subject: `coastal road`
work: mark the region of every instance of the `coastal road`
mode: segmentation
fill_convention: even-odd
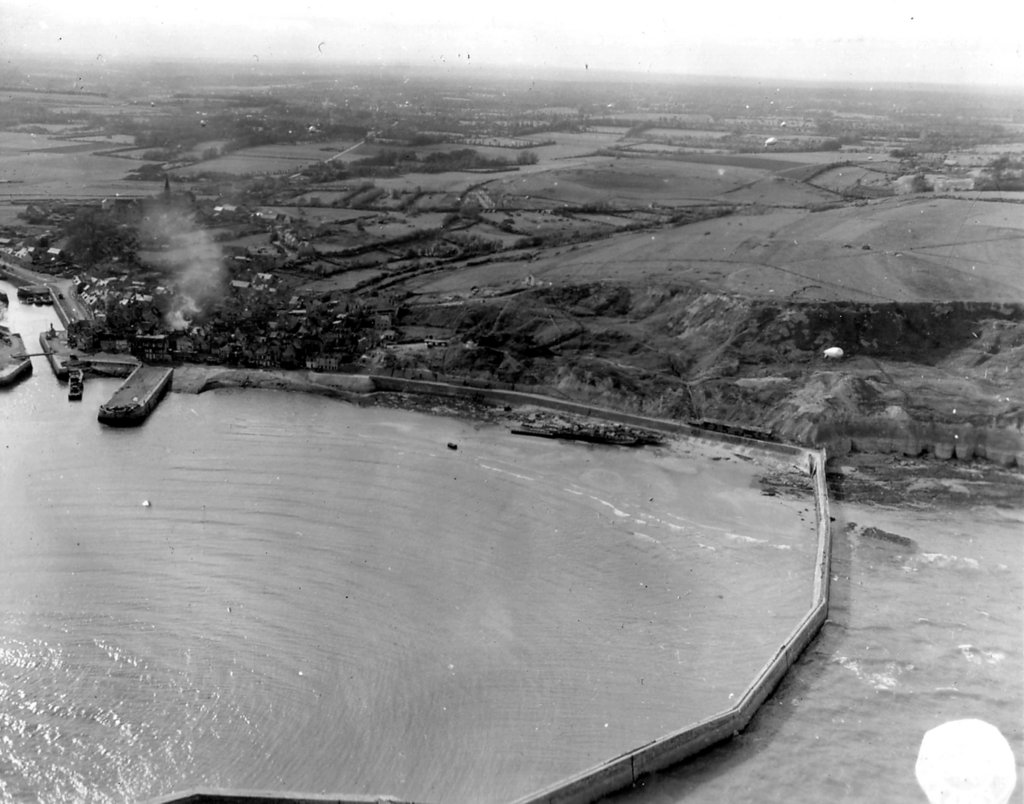
[[[93,316],[91,311],[78,299],[72,280],[38,273],[4,259],[0,257],[0,267],[12,277],[29,284],[43,286],[49,289],[55,303],[61,307],[68,321],[83,320],[91,320]]]

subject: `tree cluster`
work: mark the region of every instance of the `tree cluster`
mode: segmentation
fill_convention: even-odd
[[[73,257],[75,262],[85,267],[92,267],[98,263],[116,260],[120,262],[130,262],[135,260],[138,240],[136,234],[131,228],[119,223],[113,216],[98,207],[81,207],[66,225],[65,230],[68,239],[65,248]]]

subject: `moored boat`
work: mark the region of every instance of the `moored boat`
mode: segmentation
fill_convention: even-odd
[[[81,400],[83,395],[84,387],[84,372],[80,369],[72,369],[69,373],[69,377],[68,396],[69,400]]]

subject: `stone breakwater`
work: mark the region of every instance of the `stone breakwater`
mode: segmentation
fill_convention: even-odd
[[[24,357],[26,352],[24,344],[20,334],[11,332],[5,327],[0,326],[0,387],[7,387],[15,384],[31,374],[32,370],[31,358]]]

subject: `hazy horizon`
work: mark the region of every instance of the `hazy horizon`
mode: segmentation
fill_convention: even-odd
[[[311,70],[339,66],[411,67],[468,76],[509,69],[565,76],[608,75],[856,83],[967,85],[1024,89],[1024,10],[982,0],[966,8],[879,0],[827,9],[803,1],[782,6],[769,3],[744,3],[686,9],[661,8],[631,13],[544,6],[534,0],[501,6],[460,2],[413,5],[405,2],[340,9],[326,0],[307,0],[288,6],[259,1],[243,5],[156,1],[142,5],[113,0],[82,4],[56,1],[0,0],[0,42],[6,68],[33,57],[83,59],[104,62],[211,60],[275,67],[307,65]]]

